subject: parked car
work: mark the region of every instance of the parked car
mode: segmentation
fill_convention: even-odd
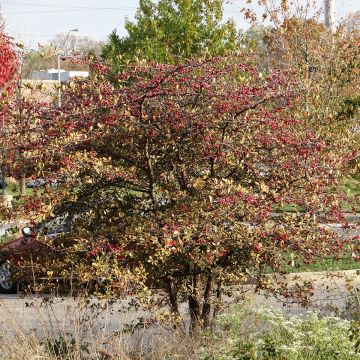
[[[45,186],[45,184],[47,184],[52,187],[57,187],[61,185],[65,180],[65,177],[61,176],[55,179],[46,180],[43,178],[31,179],[31,180],[27,182],[26,187],[29,188],[39,188]]]
[[[16,293],[18,289],[18,282],[14,282],[13,277],[14,268],[11,263],[11,260],[22,253],[33,251],[35,247],[40,244],[36,238],[36,234],[40,231],[45,232],[47,237],[54,237],[64,232],[64,227],[67,223],[62,219],[57,218],[43,222],[32,228],[28,226],[24,227],[21,231],[22,235],[14,240],[3,244],[0,248],[0,293],[11,294]]]
[[[12,266],[10,260],[11,254],[15,252],[18,253],[22,251],[25,251],[33,246],[35,241],[35,237],[31,233],[31,228],[26,227],[22,229],[22,235],[18,238],[3,245],[0,250],[0,293],[11,294],[17,292],[18,284],[13,281],[12,276]]]
[[[35,253],[39,250],[42,251],[43,243],[37,240],[37,235],[42,234],[49,238],[59,237],[59,235],[69,233],[74,225],[74,218],[71,219],[66,216],[60,216],[47,220],[33,227],[24,227],[21,231],[22,235],[17,238],[0,246],[0,293],[13,294],[17,292],[19,285],[22,281],[17,281],[13,275],[14,273],[14,267],[12,264],[23,254]],[[115,245],[113,241],[110,240],[95,249],[103,251],[112,251]],[[84,251],[84,256],[89,257],[95,257],[97,252],[92,255],[92,249]],[[94,283],[101,285],[103,280],[99,277]]]
[[[38,188],[45,185],[45,179],[41,178],[37,178],[39,179],[33,179],[29,181],[26,185],[27,188]]]
[[[1,193],[4,194],[5,194],[5,192],[7,185],[4,177],[2,176],[0,176],[0,181]]]

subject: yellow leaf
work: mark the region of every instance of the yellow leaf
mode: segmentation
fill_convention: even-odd
[[[260,190],[265,193],[268,193],[269,191],[269,187],[263,182],[261,183],[260,184]]]

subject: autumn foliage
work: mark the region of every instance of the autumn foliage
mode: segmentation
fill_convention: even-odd
[[[177,320],[181,303],[187,301],[193,330],[200,325],[207,327],[218,311],[222,295],[230,286],[251,282],[258,289],[267,289],[289,298],[311,295],[312,286],[300,286],[290,289],[279,282],[274,289],[264,274],[271,272],[281,273],[295,262],[310,263],[320,257],[349,255],[358,261],[360,254],[358,238],[342,237],[320,225],[321,221],[340,223],[345,228],[350,227],[342,211],[343,204],[352,212],[355,201],[339,190],[340,181],[353,171],[359,154],[356,117],[340,117],[342,104],[356,80],[356,65],[349,69],[344,61],[336,63],[315,53],[310,60],[297,53],[297,65],[289,58],[291,51],[281,53],[276,64],[261,72],[254,64],[254,57],[245,52],[233,57],[208,57],[175,65],[141,62],[124,66],[119,74],[102,62],[91,62],[91,79],[70,81],[62,90],[62,107],[21,100],[2,110],[2,119],[8,119],[7,132],[8,156],[2,159],[2,167],[15,176],[30,175],[46,179],[48,185],[31,195],[14,200],[12,209],[2,209],[2,215],[28,220],[31,225],[53,219],[38,230],[38,246],[31,252],[13,259],[28,274],[55,284],[61,279],[96,284],[91,289],[108,296],[131,295],[146,308],[161,308],[167,303],[171,311],[168,315]],[[353,55],[343,37],[332,44],[342,58]],[[280,31],[277,39],[287,46],[292,43]],[[45,237],[51,227],[59,234],[55,237]],[[319,37],[325,39],[324,29],[318,27]],[[298,27],[298,22],[292,22],[289,31]]]
[[[0,17],[0,88],[1,92],[10,89],[14,82],[17,71],[17,65],[18,65],[16,52],[15,52],[13,44],[11,40],[4,32],[4,26]]]
[[[346,144],[333,143],[329,137],[314,132],[312,124],[297,115],[297,109],[302,106],[301,93],[292,75],[284,71],[274,71],[265,75],[234,58],[213,58],[176,65],[143,64],[131,66],[119,75],[115,83],[108,80],[108,69],[100,63],[94,65],[92,80],[71,82],[64,93],[63,108],[41,108],[33,119],[34,123],[32,148],[27,148],[28,159],[37,165],[38,175],[50,179],[63,179],[60,187],[39,192],[15,205],[13,211],[24,214],[35,222],[53,216],[66,218],[68,230],[63,235],[45,241],[38,254],[32,254],[32,271],[54,278],[76,278],[82,283],[97,278],[110,296],[125,291],[141,294],[141,302],[149,301],[154,289],[163,289],[173,314],[177,315],[181,301],[188,301],[193,327],[201,323],[206,326],[216,312],[223,291],[227,285],[255,280],[260,289],[268,286],[263,275],[270,270],[281,272],[291,259],[309,262],[319,256],[338,254],[347,248],[348,243],[338,241],[336,235],[318,225],[320,217],[347,224],[340,207],[341,196],[331,190],[337,189],[339,176],[346,174],[357,153]],[[321,124],[324,128],[332,125],[330,120]],[[289,206],[297,211],[291,213],[284,211]],[[295,295],[300,295],[302,290],[297,288]],[[359,250],[353,246],[354,255]]]

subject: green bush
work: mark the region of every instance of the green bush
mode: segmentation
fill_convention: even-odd
[[[206,345],[200,348],[199,360],[268,360],[272,359],[281,360],[347,360],[360,359],[360,354],[356,345],[357,341],[353,334],[352,322],[335,317],[321,316],[316,313],[311,313],[306,316],[292,316],[286,319],[280,310],[266,308],[255,311],[245,311],[236,307],[231,313],[221,316],[218,323],[220,329],[216,335],[209,335],[206,339]]]

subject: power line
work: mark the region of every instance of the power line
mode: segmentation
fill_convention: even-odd
[[[21,36],[30,37],[34,36],[41,37],[55,37],[62,33],[45,34],[37,33],[23,33],[25,34],[21,34]],[[103,36],[103,34],[90,34],[84,33],[86,34],[82,34],[82,36],[77,36],[77,38],[81,38],[79,39],[86,37],[94,37]]]
[[[7,15],[28,14],[57,13],[63,13],[70,12],[70,13],[74,12],[93,11],[116,11],[131,10],[134,8],[127,8],[129,9],[123,8],[81,8],[81,9],[61,10],[49,10],[29,11],[12,11],[4,12],[3,14]]]
[[[127,10],[136,9],[136,7],[121,7],[123,8],[117,7],[108,7],[104,8],[104,7],[83,6],[63,5],[56,5],[47,3],[37,4],[31,3],[15,2],[11,2],[3,1],[2,4],[14,5],[29,6],[38,7],[59,8],[73,9],[96,10],[108,9],[115,10]]]

